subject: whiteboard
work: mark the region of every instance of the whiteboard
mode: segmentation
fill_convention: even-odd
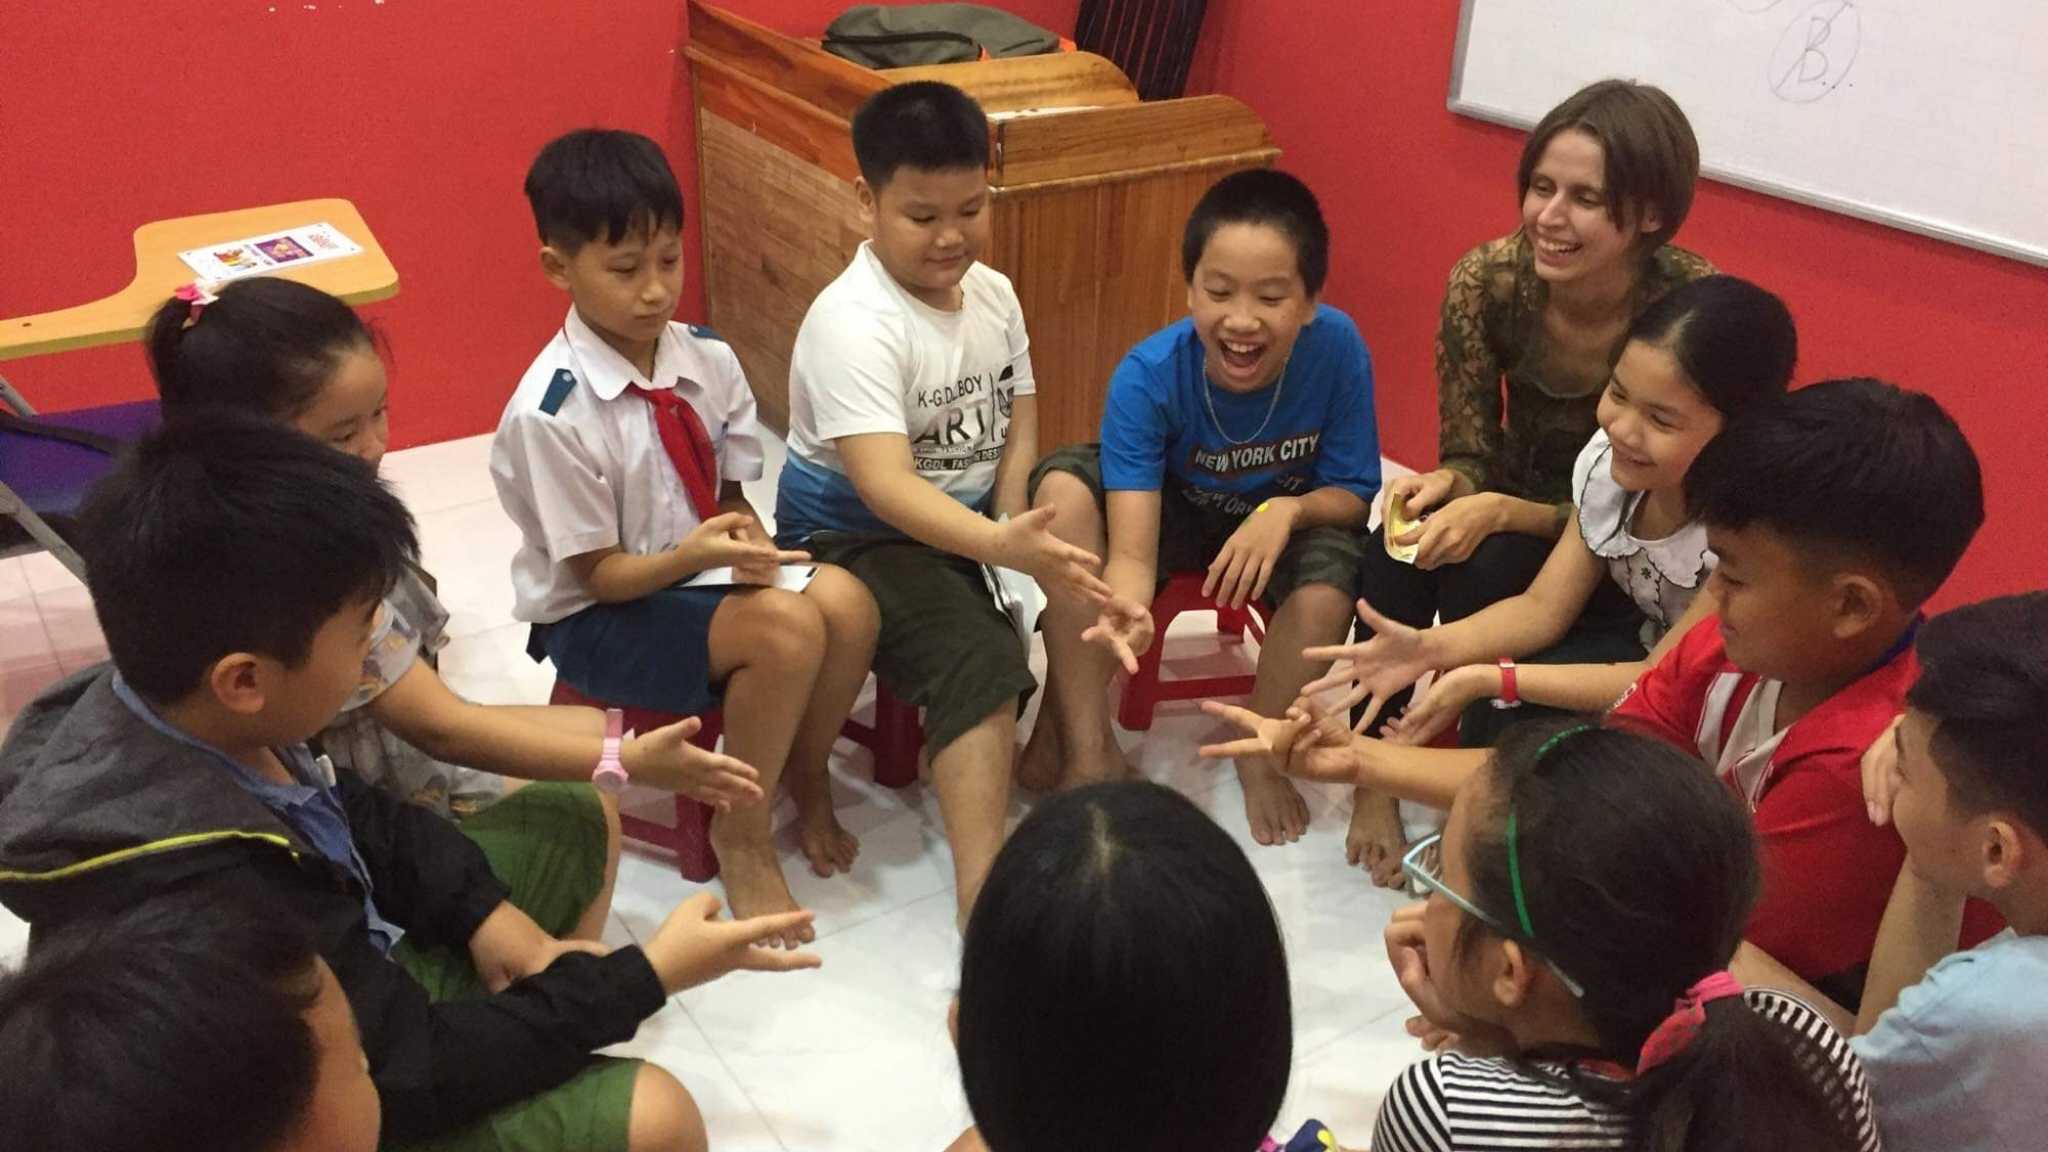
[[[1563,98],[1590,81],[1615,76],[1655,83],[1676,98],[1698,135],[1704,173],[1726,182],[2034,263],[2048,264],[2048,3],[2043,0],[1464,0],[1448,99],[1452,111],[1526,129]]]

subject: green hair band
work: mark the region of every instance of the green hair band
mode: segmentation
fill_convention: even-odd
[[[1526,937],[1534,941],[1536,935],[1528,909],[1519,864],[1517,815],[1510,802],[1505,833],[1512,894],[1519,924]],[[1539,765],[1555,747],[1568,738],[1590,730],[1596,726],[1590,724],[1582,724],[1560,731],[1549,738],[1538,748],[1531,766]]]

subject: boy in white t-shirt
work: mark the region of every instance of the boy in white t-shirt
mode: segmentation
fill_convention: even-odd
[[[776,586],[779,565],[809,560],[768,541],[740,485],[763,474],[763,458],[754,400],[734,351],[711,331],[671,321],[681,287],[682,197],[665,158],[653,140],[627,131],[573,131],[542,149],[525,182],[541,240],[541,270],[574,301],[559,330],[528,369],[508,404],[493,442],[491,468],[501,502],[523,534],[513,565],[516,617],[534,625],[529,654],[552,660],[561,679],[603,703],[694,715],[723,705],[726,752],[754,768],[769,802],[721,804],[709,831],[736,918],[795,909],[771,841],[774,787],[785,777],[798,807],[802,849],[819,876],[850,869],[858,844],[835,820],[825,761],[869,669],[877,611],[865,588],[843,570],[820,565],[801,593]],[[724,567],[731,577],[693,584],[691,579]]]
[[[861,106],[852,123],[861,217],[872,233],[846,270],[815,299],[797,336],[791,362],[789,454],[778,487],[778,542],[850,569],[876,597],[882,618],[874,671],[895,696],[924,709],[926,745],[955,863],[959,917],[963,922],[1004,837],[1018,710],[1035,686],[1020,636],[991,594],[981,565],[1007,568],[1096,597],[1106,595],[1098,558],[1051,535],[1052,510],[1026,511],[1026,480],[1036,457],[1034,382],[1021,308],[1008,278],[976,262],[989,237],[987,118],[971,97],[947,84],[918,81],[885,89]]]

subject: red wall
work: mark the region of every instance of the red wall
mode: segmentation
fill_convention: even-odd
[[[116,0],[112,6],[26,0],[0,5],[0,317],[82,304],[121,289],[133,272],[131,230],[149,220],[328,195],[352,198],[401,274],[401,294],[365,310],[389,337],[395,364],[394,447],[488,432],[519,374],[559,321],[567,302],[538,276],[531,219],[519,188],[527,166],[543,142],[576,126],[634,128],[663,142],[690,203],[696,198],[694,119],[679,41],[685,23],[682,0],[217,0],[204,3]],[[57,409],[152,394],[140,348],[130,345],[1,363],[0,370],[42,407]],[[815,36],[849,0],[731,0],[726,7],[785,32]],[[1004,0],[1018,14],[1070,35],[1080,0]],[[702,319],[701,291],[689,283],[680,316]],[[694,222],[688,232],[686,268],[700,268]]]
[[[1246,101],[1264,117],[1285,153],[1281,163],[1315,187],[1335,232],[1328,301],[1355,316],[1376,354],[1380,428],[1388,454],[1419,467],[1434,463],[1436,426],[1431,343],[1445,276],[1463,250],[1518,224],[1514,172],[1522,134],[1453,115],[1445,108],[1458,7],[1452,0],[1213,0],[1194,82]],[[1680,240],[1728,271],[1754,279],[1787,299],[1801,328],[1800,380],[1869,373],[1935,394],[1966,429],[1985,467],[1988,524],[1937,604],[2048,585],[2048,537],[2037,502],[2048,489],[2048,464],[2033,438],[2048,429],[2048,271],[1710,182],[1702,184]]]
[[[396,442],[409,445],[488,430],[508,389],[564,306],[533,270],[534,241],[518,185],[532,153],[553,134],[589,123],[635,128],[662,139],[692,197],[694,141],[678,44],[680,0],[530,0],[512,5],[471,0],[224,0],[205,5],[124,1],[111,8],[32,1],[0,6],[0,258],[0,315],[72,305],[118,289],[129,275],[128,231],[148,219],[329,194],[354,198],[402,273],[402,295],[369,311],[390,337],[398,367]],[[1432,461],[1435,420],[1429,346],[1444,275],[1464,248],[1516,225],[1512,175],[1519,135],[1444,110],[1457,6],[1447,0],[1213,0],[1193,88],[1235,94],[1266,117],[1293,168],[1317,187],[1337,234],[1328,298],[1358,318],[1379,359],[1382,432],[1390,454],[1419,466]],[[1681,241],[1788,298],[1803,327],[1802,378],[1867,371],[1934,392],[1957,414],[1985,460],[1992,519],[1943,602],[2043,584],[2048,542],[2023,500],[2048,488],[2048,467],[2026,441],[2048,423],[2041,350],[2048,335],[2048,272],[1718,185],[1705,185]],[[0,364],[39,401],[57,407],[149,394],[138,351],[130,346]],[[788,32],[817,34],[841,0],[734,0],[741,13]],[[1013,11],[1069,34],[1079,0],[1007,0]],[[693,286],[681,314],[703,315]]]

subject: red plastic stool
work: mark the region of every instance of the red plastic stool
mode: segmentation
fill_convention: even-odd
[[[1147,731],[1151,726],[1155,707],[1162,702],[1241,696],[1251,693],[1256,677],[1251,674],[1161,679],[1160,666],[1168,627],[1177,615],[1191,611],[1214,611],[1220,635],[1239,642],[1248,637],[1263,643],[1266,623],[1252,604],[1236,609],[1218,605],[1202,595],[1203,573],[1174,574],[1156,596],[1150,608],[1154,623],[1154,643],[1140,659],[1137,673],[1129,677],[1122,694],[1117,723],[1128,731]]]
[[[899,789],[918,782],[918,757],[923,737],[918,710],[895,699],[877,682],[873,725],[848,720],[841,734],[871,751],[876,783]],[[709,839],[709,826],[715,810],[678,793],[675,797],[675,822],[673,826],[621,812],[622,834],[628,838],[673,851],[683,878],[702,884],[718,876],[719,864]],[[683,715],[642,708],[622,707],[626,729],[642,733],[683,720]],[[716,711],[701,714],[702,726],[690,742],[701,748],[714,751],[723,730],[722,715]],[[563,680],[556,680],[548,703],[605,708],[607,704],[583,695]]]

